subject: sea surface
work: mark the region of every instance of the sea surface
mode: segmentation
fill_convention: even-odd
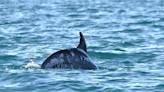
[[[164,92],[164,0],[0,0],[0,92]],[[79,44],[79,32],[82,32],[85,37],[87,45],[88,54],[93,63],[94,63],[98,66],[99,70],[64,69],[40,69],[39,67],[49,55],[59,50],[73,48]]]

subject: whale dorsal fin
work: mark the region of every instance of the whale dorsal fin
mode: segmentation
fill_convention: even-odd
[[[84,50],[87,54],[87,51],[85,39],[82,33],[80,32],[79,31],[80,37],[80,42],[78,46],[76,47],[81,49]]]

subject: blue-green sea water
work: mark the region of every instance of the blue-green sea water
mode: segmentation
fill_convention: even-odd
[[[164,0],[0,0],[0,92],[164,92],[164,18]],[[67,69],[40,69],[36,67],[27,67],[31,59],[35,62],[33,63],[41,65],[44,60],[51,54],[59,50],[72,48],[77,46],[79,42],[79,32],[83,33],[86,39],[88,54],[90,58],[99,68],[99,70],[89,70]]]

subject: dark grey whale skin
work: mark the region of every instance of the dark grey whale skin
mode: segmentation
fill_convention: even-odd
[[[58,51],[52,54],[42,63],[41,68],[44,69],[58,68],[65,69],[67,68],[72,69],[79,69],[94,70],[98,69],[96,65],[91,61],[87,53],[87,51],[85,39],[82,33],[80,31],[80,42],[78,46],[76,47],[78,48],[67,49]]]

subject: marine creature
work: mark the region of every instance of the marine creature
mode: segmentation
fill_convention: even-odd
[[[80,40],[79,44],[76,48],[68,49],[61,50],[56,52],[52,54],[42,63],[41,68],[44,69],[59,68],[64,69],[68,68],[69,69],[79,69],[94,70],[98,69],[98,68],[90,59],[87,53],[87,49],[85,39],[82,33],[80,32],[79,31],[80,36]]]

